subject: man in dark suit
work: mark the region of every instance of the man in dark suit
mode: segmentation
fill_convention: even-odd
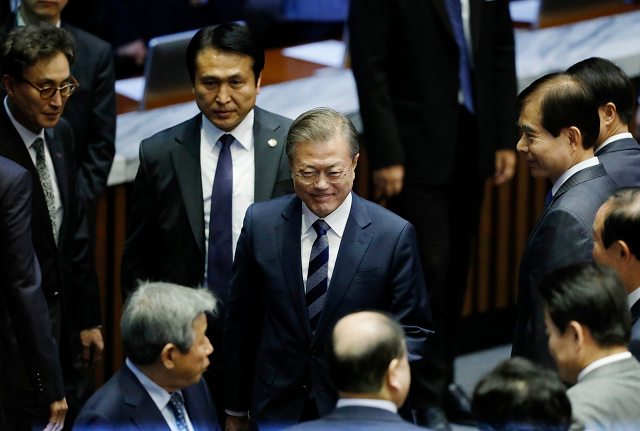
[[[2,80],[8,95],[4,100],[4,109],[0,109],[0,155],[15,161],[31,173],[33,181],[32,241],[42,271],[42,287],[48,306],[54,335],[60,347],[60,356],[69,410],[66,421],[71,424],[75,415],[92,391],[94,375],[87,371],[100,360],[103,344],[100,330],[101,314],[99,290],[95,268],[94,254],[90,244],[86,218],[77,200],[73,156],[73,133],[68,123],[60,117],[66,101],[76,87],[69,66],[73,61],[73,38],[68,32],[48,24],[19,27],[11,31],[2,46],[1,68],[4,74]],[[37,423],[46,423],[50,414],[37,403],[39,388],[32,388],[24,371],[18,371],[17,376],[16,429],[30,428]],[[17,350],[13,349],[12,354],[16,362],[23,363]]]
[[[634,90],[625,72],[608,60],[600,58],[589,58],[578,63],[569,68],[566,72],[580,78],[593,93],[599,106],[598,111],[600,119],[600,132],[594,148],[594,152],[611,178],[623,187],[634,186],[640,186],[640,146],[629,131],[629,125],[632,119],[634,110]]]
[[[0,393],[2,397],[0,404],[0,430],[7,426],[13,429],[10,415],[15,397],[13,378],[16,370],[12,367],[10,333],[5,325],[11,324],[15,331],[15,338],[25,363],[31,386],[43,389],[37,393],[39,403],[49,407],[51,416],[48,422],[53,426],[62,428],[67,410],[57,345],[53,337],[46,301],[41,289],[41,272],[33,247],[31,235],[32,187],[31,173],[10,160],[0,156],[0,250],[0,273],[4,275],[0,281]],[[3,424],[3,415],[7,422]],[[11,323],[6,319],[11,318]]]
[[[337,402],[336,409],[322,418],[302,423],[290,429],[303,431],[328,430],[425,430],[401,419],[397,412],[404,403],[409,391],[411,376],[403,328],[389,316],[376,312],[358,312],[344,317],[338,321],[327,344],[327,359],[331,378],[340,396]]]
[[[548,347],[557,364],[560,378],[572,385],[566,393],[572,405],[573,430],[594,429],[617,429],[636,430],[640,421],[640,362],[627,350],[631,329],[627,295],[620,279],[612,268],[591,262],[583,262],[554,270],[543,278],[537,288],[544,303],[544,315],[549,338]]]
[[[80,85],[72,98],[66,104],[63,116],[70,124],[74,133],[74,161],[77,172],[77,182],[81,203],[85,206],[92,231],[95,221],[95,208],[107,186],[107,179],[115,153],[116,102],[114,67],[110,44],[82,30],[61,21],[61,13],[69,0],[56,0],[44,2],[36,0],[22,0],[21,5],[15,13],[9,14],[2,28],[2,34],[7,35],[14,27],[41,22],[56,25],[70,32],[76,43],[74,63],[71,67],[71,73]]]
[[[216,313],[216,300],[210,291],[203,289],[194,289],[166,283],[143,283],[125,305],[121,322],[124,351],[127,357],[125,365],[101,388],[96,392],[86,404],[75,423],[74,430],[102,430],[125,431],[142,430],[219,431],[218,421],[207,386],[201,378],[209,363],[208,356],[214,350],[205,333],[207,326],[206,313]]]
[[[122,289],[125,300],[135,288],[138,280],[168,281],[191,287],[207,284],[222,302],[216,321],[210,321],[208,335],[214,347],[210,370],[204,377],[210,383],[215,406],[222,409],[222,328],[234,251],[246,209],[250,204],[294,192],[283,145],[290,120],[255,107],[264,61],[264,51],[250,30],[238,24],[223,24],[214,28],[204,28],[194,36],[187,49],[187,67],[193,82],[196,101],[202,114],[144,140],[140,147],[140,166],[135,180],[127,226],[127,236],[122,263]]]
[[[593,256],[595,262],[610,266],[618,273],[627,291],[629,306],[631,311],[632,327],[631,340],[628,348],[636,358],[640,359],[640,261],[638,257],[640,253],[640,189],[636,188],[622,189],[606,201],[597,212],[593,228],[594,245]]]
[[[521,107],[519,122],[522,136],[517,145],[517,149],[526,156],[532,175],[537,178],[549,178],[553,184],[545,203],[546,207],[529,237],[520,264],[518,287],[518,315],[515,332],[512,355],[523,356],[548,367],[556,367],[547,347],[548,337],[545,332],[543,303],[536,290],[537,285],[546,273],[572,263],[592,260],[593,241],[592,228],[597,210],[617,187],[593,153],[599,130],[598,106],[590,90],[576,77],[566,74],[551,74],[538,79],[519,95],[518,102]]]
[[[235,429],[245,427],[250,412],[253,427],[267,424],[290,425],[329,413],[335,406],[337,395],[328,373],[324,349],[334,323],[346,314],[362,310],[376,310],[388,312],[400,321],[406,333],[409,362],[415,362],[423,356],[427,337],[432,328],[429,305],[413,228],[411,224],[392,213],[351,193],[359,152],[358,138],[353,124],[343,115],[329,108],[320,108],[303,113],[293,123],[288,133],[286,150],[297,194],[253,205],[247,211],[237,249],[225,323],[225,392],[228,428]]]
[[[388,207],[415,226],[436,329],[421,371],[413,374],[412,405],[420,410],[417,423],[432,427],[441,424],[448,430],[443,408],[451,420],[469,424],[470,411],[458,409],[460,387],[450,385],[454,382],[453,362],[456,354],[457,330],[467,283],[468,253],[459,250],[467,250],[471,238],[476,232],[486,178],[493,175],[495,185],[512,178],[515,165],[516,114],[513,105],[516,93],[513,29],[507,0],[436,0],[424,1],[402,0],[351,0],[349,24],[352,67],[357,86],[365,135],[365,149],[372,169],[376,198],[390,197]]]

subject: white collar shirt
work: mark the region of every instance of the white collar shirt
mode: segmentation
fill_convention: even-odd
[[[552,188],[552,195],[554,196],[563,184],[572,176],[578,172],[589,167],[594,166],[599,164],[599,161],[597,157],[592,157],[569,168],[554,184]]]
[[[341,398],[337,401],[336,408],[352,406],[359,406],[376,408],[385,410],[389,411],[393,413],[397,413],[397,406],[392,402],[387,400],[375,399],[348,398],[347,398]]]
[[[578,383],[582,381],[585,377],[588,374],[596,369],[608,364],[633,357],[631,353],[627,351],[628,352],[624,352],[608,356],[595,361],[590,364],[581,371],[578,376]]]
[[[628,132],[624,132],[624,133],[617,134],[613,136],[612,136],[606,140],[599,146],[598,147],[595,152],[596,155],[605,147],[611,143],[619,140],[624,139],[630,138],[633,139],[633,135],[632,134]]]
[[[236,139],[230,147],[233,171],[232,212],[232,250],[234,257],[237,243],[242,227],[245,214],[248,207],[254,202],[255,184],[255,167],[254,134],[253,130],[255,111],[251,110],[243,120],[230,134]],[[200,152],[201,160],[201,173],[204,214],[205,242],[206,253],[208,253],[209,233],[209,223],[211,211],[211,197],[221,146],[218,141],[225,132],[219,129],[203,115],[202,119]],[[207,283],[208,257],[205,261],[204,279]]]
[[[175,418],[169,406],[169,401],[172,394],[169,393],[164,389],[158,385],[143,373],[127,358],[126,363],[127,367],[131,370],[138,380],[142,385],[164,418],[171,431],[179,431]],[[186,422],[189,431],[195,431],[185,407],[184,412]],[[182,396],[182,390],[176,391]]]
[[[640,301],[640,287],[638,288],[637,288],[632,292],[628,295],[628,301],[630,309],[639,299]]]
[[[54,215],[57,228],[56,237],[59,233],[63,218],[64,213],[57,177],[47,142],[46,135],[43,128],[36,134],[26,128],[15,119],[8,107],[7,99],[7,95],[4,100],[4,107],[13,125],[22,139],[28,151],[34,166],[37,168],[36,163],[36,150],[32,147],[37,138],[43,138],[44,144],[45,163],[51,179],[54,199],[55,217]],[[34,181],[40,179],[34,177]]]
[[[330,286],[333,271],[340,246],[342,237],[350,214],[352,203],[352,193],[349,193],[341,205],[330,214],[322,219],[328,224],[330,228],[327,234],[329,245],[328,278],[327,285]],[[317,233],[312,225],[319,217],[310,210],[303,201],[302,206],[301,241],[301,263],[303,282],[306,292],[306,286],[312,246],[317,237]]]

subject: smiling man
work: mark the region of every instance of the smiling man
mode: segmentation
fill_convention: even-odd
[[[72,423],[75,416],[95,387],[95,377],[89,370],[100,361],[103,345],[100,329],[101,315],[99,289],[95,268],[94,254],[89,242],[86,216],[78,202],[73,155],[73,133],[68,123],[60,117],[67,101],[78,86],[70,71],[74,58],[74,40],[68,32],[48,24],[16,28],[8,35],[1,48],[2,81],[7,93],[0,115],[0,155],[10,159],[27,169],[31,174],[33,181],[32,241],[42,271],[42,289],[48,306],[54,337],[58,343],[68,405],[67,424]],[[21,364],[16,374],[15,428],[19,430],[45,425],[51,415],[48,406],[43,406],[42,389],[32,385],[29,380],[42,384],[38,375],[35,380],[29,378]],[[27,361],[13,348],[14,363],[22,364]]]
[[[247,428],[250,413],[253,427],[265,425],[279,427],[317,418],[334,410],[338,394],[329,376],[325,348],[335,323],[345,315],[362,310],[386,311],[399,321],[405,332],[410,364],[423,357],[427,338],[432,329],[431,314],[413,226],[395,214],[352,193],[352,188],[359,156],[358,138],[353,124],[343,115],[329,108],[319,108],[304,113],[294,121],[288,133],[286,151],[297,194],[253,205],[247,211],[236,254],[225,325],[225,390],[228,430]]]
[[[207,289],[193,289],[167,283],[143,283],[131,297],[124,309],[121,323],[124,351],[127,357],[125,365],[89,400],[79,416],[74,429],[78,430],[127,431],[132,430],[219,431],[218,422],[208,389],[201,378],[207,368],[213,348],[206,335],[207,321],[206,314],[216,312],[216,299]]]
[[[221,372],[222,352],[222,326],[234,252],[246,210],[250,204],[291,193],[293,188],[284,148],[286,135],[291,120],[265,111],[255,106],[260,87],[264,58],[263,48],[248,28],[238,24],[222,24],[216,27],[202,29],[193,38],[187,50],[187,68],[191,77],[196,101],[201,113],[187,121],[144,140],[140,147],[140,166],[135,180],[128,219],[127,236],[122,263],[122,291],[125,299],[134,291],[138,280],[168,281],[191,287],[206,285],[221,299],[220,313],[215,321],[210,321],[208,335],[214,347],[210,370],[206,375],[217,408],[222,408]]]
[[[525,357],[551,368],[556,367],[547,347],[548,338],[545,333],[543,305],[536,290],[537,285],[546,273],[572,263],[592,260],[592,227],[598,207],[613,193],[617,186],[607,175],[603,167],[593,153],[599,130],[598,106],[592,93],[578,78],[565,74],[551,74],[538,79],[519,95],[518,100],[521,107],[519,125],[523,135],[517,145],[517,150],[525,156],[532,175],[536,178],[549,178],[552,183],[552,188],[547,197],[544,210],[529,238],[521,260],[518,285],[518,313],[512,355]]]

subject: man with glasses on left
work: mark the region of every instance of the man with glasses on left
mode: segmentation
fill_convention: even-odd
[[[31,173],[33,182],[32,241],[42,271],[42,290],[46,299],[54,336],[59,345],[59,352],[69,410],[65,423],[70,428],[75,416],[95,387],[95,378],[91,370],[100,360],[103,348],[99,289],[95,270],[94,253],[90,246],[86,217],[78,204],[73,157],[73,133],[68,123],[60,117],[67,100],[79,85],[69,71],[74,59],[74,39],[67,31],[48,24],[14,28],[0,48],[2,79],[7,95],[0,110],[0,155],[16,162]],[[16,430],[44,429],[50,417],[49,407],[42,399],[42,390],[32,386],[22,364],[26,361],[12,345],[11,360],[17,364],[14,420]],[[2,322],[3,330],[13,331],[9,322]]]

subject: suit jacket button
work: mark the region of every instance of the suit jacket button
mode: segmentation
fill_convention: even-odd
[[[39,391],[42,392],[45,390],[42,388],[40,388]]]
[[[309,355],[312,359],[316,358],[317,354],[317,351],[315,350],[311,350],[309,351]]]
[[[58,293],[57,291],[53,293],[53,296],[58,296],[59,295],[59,291]]]
[[[308,388],[308,386],[306,385],[302,385],[302,389],[307,390]]]

